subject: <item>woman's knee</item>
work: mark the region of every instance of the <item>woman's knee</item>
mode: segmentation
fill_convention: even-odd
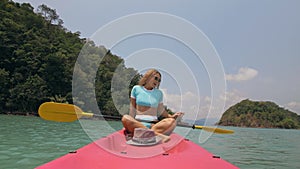
[[[165,130],[170,128],[171,127],[175,126],[176,124],[176,120],[173,118],[166,118],[160,121],[160,122],[153,126],[153,129],[156,129],[163,130],[161,129]]]
[[[169,118],[165,119],[167,120],[167,126],[166,131],[172,131],[176,126],[176,120],[173,118]]]
[[[124,126],[126,125],[127,126],[132,126],[135,127],[140,125],[138,124],[139,122],[134,119],[134,118],[129,115],[123,115],[122,119],[121,120]]]
[[[170,122],[170,127],[174,129],[176,127],[177,123],[177,121],[173,118],[169,118],[171,119]]]
[[[173,118],[165,118],[167,119],[163,119],[170,125],[177,123],[175,122],[177,121]]]
[[[130,123],[132,123],[131,116],[127,115],[123,115],[122,119],[121,120],[123,124]]]
[[[122,116],[122,120],[131,120],[135,118],[133,118],[129,115],[126,114]]]

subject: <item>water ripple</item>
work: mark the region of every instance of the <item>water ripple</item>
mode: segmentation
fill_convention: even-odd
[[[59,157],[73,150],[76,150],[92,141],[82,128],[79,122],[67,123],[59,123],[46,121],[36,117],[14,116],[0,115],[0,125],[1,129],[0,138],[0,160],[1,168],[33,168],[37,166]],[[300,139],[300,130],[264,129],[239,128],[227,127],[236,131],[233,135],[223,135],[215,134],[203,144],[197,143],[201,130],[192,130],[187,136],[190,140],[204,147],[209,151],[234,164],[243,169],[292,169],[299,168],[300,164],[300,144],[298,143]],[[101,137],[106,135],[110,132],[109,128],[119,129],[123,127],[120,122],[108,122],[112,126],[107,126],[107,123],[103,123],[103,129],[100,131],[93,131],[93,127],[86,129],[94,133],[94,137]],[[101,121],[86,121],[89,123],[102,123]]]

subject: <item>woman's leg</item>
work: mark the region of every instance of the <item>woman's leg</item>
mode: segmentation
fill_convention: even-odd
[[[136,120],[132,117],[129,115],[124,115],[122,118],[122,122],[125,129],[131,133],[134,133],[134,129],[137,128],[148,128],[145,126],[140,122]],[[170,139],[170,137],[165,135],[162,133],[160,133],[154,130],[155,134],[160,137],[161,137],[162,141],[165,142],[169,141]],[[154,129],[152,128],[151,128],[152,130]]]
[[[162,120],[154,125],[153,125],[151,129],[158,133],[160,133],[166,135],[170,135],[172,133],[176,126],[176,120],[173,118],[166,118]]]
[[[122,120],[123,125],[125,129],[131,133],[133,133],[135,128],[147,128],[147,127],[143,125],[143,124],[136,120],[132,117],[129,115],[123,115]]]

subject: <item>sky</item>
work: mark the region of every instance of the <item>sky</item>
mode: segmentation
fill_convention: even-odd
[[[15,2],[28,2],[36,9],[38,5],[45,4],[56,11],[64,22],[63,26],[73,32],[80,31],[82,37],[89,38],[95,41],[97,45],[102,45],[110,49],[112,53],[124,58],[126,66],[133,67],[142,73],[151,67],[159,69],[162,73],[162,83],[160,87],[165,95],[164,100],[168,107],[175,111],[185,111],[185,119],[212,118],[219,118],[226,109],[244,99],[248,99],[256,101],[271,101],[300,115],[300,65],[300,8],[300,0],[230,0],[222,1],[214,0],[182,1],[178,0],[166,1],[154,0],[145,2],[138,0],[119,1],[113,0],[16,0]]]

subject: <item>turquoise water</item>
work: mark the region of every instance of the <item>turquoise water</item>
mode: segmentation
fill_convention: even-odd
[[[82,128],[80,122],[66,123],[59,123],[46,121],[37,117],[15,116],[0,115],[0,125],[1,129],[0,138],[0,168],[11,169],[18,168],[22,169],[33,168],[63,155],[69,152],[77,149],[91,142],[92,141]],[[284,169],[292,169],[300,167],[300,147],[299,143],[300,139],[300,130],[266,129],[236,128],[228,128],[235,130],[235,134],[231,135],[226,135],[214,134],[204,143],[200,145],[215,154],[241,168],[250,169],[261,169],[265,168]],[[87,123],[94,123],[101,127],[101,132],[98,133],[97,137],[104,136],[114,131],[122,128],[121,122],[109,122],[109,127],[105,121],[87,121]],[[197,143],[201,130],[191,130],[187,136],[187,138]]]

